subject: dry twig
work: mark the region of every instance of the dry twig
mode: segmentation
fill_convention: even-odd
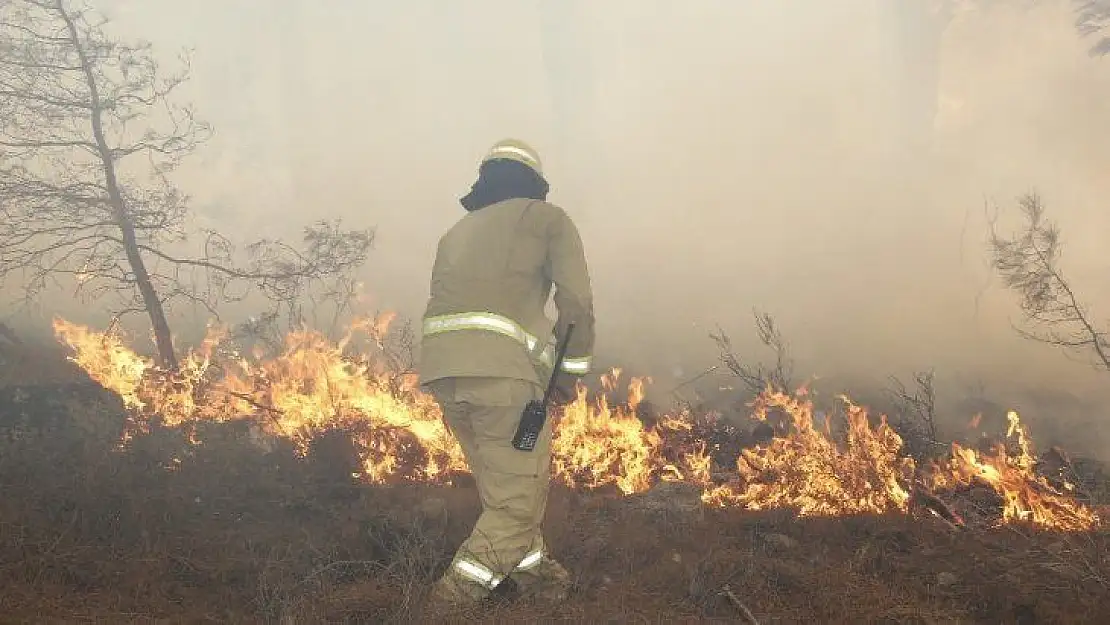
[[[723,588],[720,594],[728,599],[731,604],[738,610],[743,617],[745,621],[751,625],[759,625],[759,621],[755,617],[748,607],[740,600],[727,584]]]
[[[951,509],[945,502],[935,495],[927,491],[921,484],[914,484],[913,497],[926,509],[939,519],[948,525],[951,529],[956,530],[966,527],[966,525],[962,518]]]

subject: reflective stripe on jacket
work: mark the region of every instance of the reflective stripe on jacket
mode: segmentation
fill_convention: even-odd
[[[430,296],[424,317],[420,351],[420,375],[423,382],[446,377],[508,377],[546,383],[541,378],[551,369],[555,343],[571,322],[576,325],[564,359],[563,371],[578,375],[589,373],[594,339],[594,321],[591,284],[582,243],[575,225],[561,208],[542,200],[510,199],[466,214],[440,239],[431,278]],[[553,291],[558,318],[554,323],[543,312]]]
[[[543,365],[551,368],[554,364],[556,345],[555,337],[551,338],[537,354],[539,339],[512,320],[497,314],[485,312],[471,312],[433,317],[424,319],[422,331],[425,337],[446,332],[469,330],[492,332],[512,338],[526,347],[529,353]],[[575,358],[564,357],[560,368],[563,372],[579,376],[589,374],[593,358],[586,356]]]

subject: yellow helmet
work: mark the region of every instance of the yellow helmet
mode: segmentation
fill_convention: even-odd
[[[483,159],[482,163],[495,159],[505,159],[517,161],[529,167],[542,176],[542,163],[537,151],[523,141],[509,138],[502,140],[493,145]]]

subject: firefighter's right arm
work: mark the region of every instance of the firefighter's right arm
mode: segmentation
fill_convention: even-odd
[[[568,326],[573,323],[574,327],[561,368],[562,372],[578,377],[588,374],[591,370],[594,342],[594,317],[592,287],[583,245],[576,226],[565,212],[559,208],[547,228],[548,241],[547,268],[548,276],[554,284],[554,303],[558,312],[554,335],[560,341],[565,337]]]

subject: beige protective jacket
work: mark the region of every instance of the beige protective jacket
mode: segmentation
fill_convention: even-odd
[[[449,377],[497,377],[519,379],[546,385],[555,351],[554,346],[571,322],[575,325],[562,370],[575,375],[589,374],[594,344],[594,318],[592,288],[583,247],[577,228],[563,209],[544,201],[511,198],[467,214],[440,239],[432,273],[429,300],[423,321],[420,355],[421,383]],[[544,312],[553,288],[558,317],[554,325]]]

